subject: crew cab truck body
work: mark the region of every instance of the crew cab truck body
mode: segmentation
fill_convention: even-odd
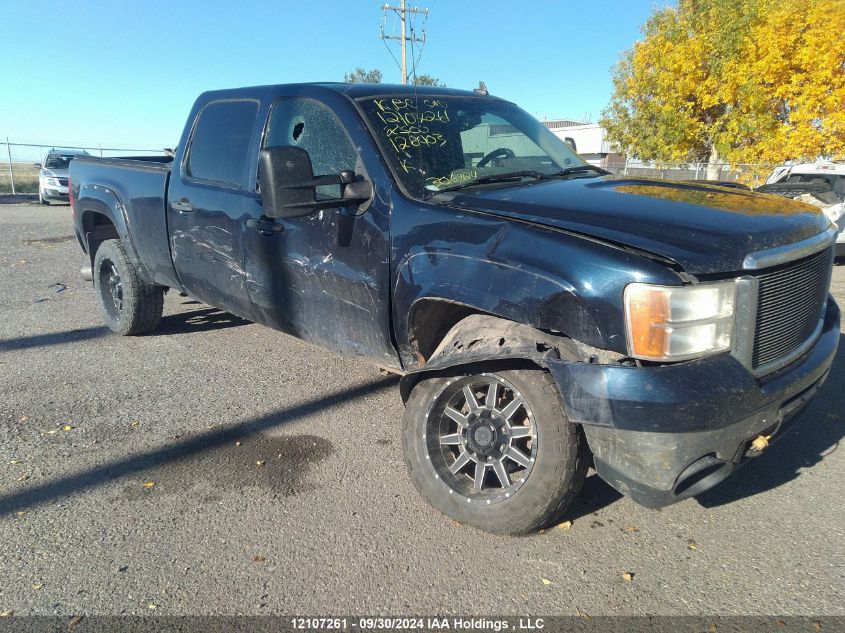
[[[359,357],[398,373],[406,411],[403,436],[406,463],[415,485],[435,507],[462,521],[494,532],[527,533],[556,521],[577,494],[590,464],[615,488],[649,507],[676,502],[713,486],[782,433],[825,380],[839,341],[839,308],[828,294],[835,228],[815,207],[743,190],[611,176],[591,166],[515,104],[482,93],[388,85],[305,84],[205,92],[194,104],[173,161],[78,158],[71,165],[72,203],[78,240],[91,259],[96,293],[107,325],[123,335],[153,330],[161,317],[163,292],[173,290],[348,356]]]

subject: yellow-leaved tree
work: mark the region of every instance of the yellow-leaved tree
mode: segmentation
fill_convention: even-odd
[[[608,136],[630,154],[653,162],[708,163],[707,178],[717,178],[719,163],[780,163],[787,160],[813,160],[821,156],[845,158],[845,0],[804,0],[789,3],[773,0],[680,0],[677,7],[656,10],[643,28],[644,38],[624,53],[613,74],[614,93],[600,123],[608,130]]]

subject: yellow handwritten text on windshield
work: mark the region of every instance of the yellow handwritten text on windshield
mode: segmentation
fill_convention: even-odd
[[[442,125],[448,124],[450,120],[446,102],[435,99],[416,100],[412,98],[382,98],[373,101],[377,109],[376,113],[383,125],[386,138],[397,153],[413,148],[430,147],[440,147],[448,142],[440,130]]]

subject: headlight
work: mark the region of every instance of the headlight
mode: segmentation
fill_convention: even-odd
[[[633,357],[646,360],[683,360],[713,354],[730,349],[731,343],[736,286],[734,281],[679,287],[661,286],[639,283],[628,284],[624,292],[624,302],[629,354]]]
[[[42,177],[43,180],[46,185],[54,186],[55,187],[59,187],[60,185],[58,178],[50,177]]]

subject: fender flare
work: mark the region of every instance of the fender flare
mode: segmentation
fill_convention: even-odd
[[[84,241],[92,266],[95,255],[88,242],[92,227],[86,223],[86,213],[94,213],[102,215],[109,219],[113,224],[129,260],[147,283],[153,283],[152,279],[144,267],[134,246],[129,226],[127,210],[114,190],[101,185],[93,184],[81,187],[76,203],[80,219],[80,223],[83,233],[81,237]]]
[[[400,381],[400,393],[404,404],[415,385],[428,374],[438,373],[458,367],[483,363],[509,361],[516,363],[529,363],[546,369],[550,360],[579,361],[583,359],[583,354],[576,343],[567,337],[547,333],[530,326],[489,315],[474,314],[464,318],[451,328],[424,366],[403,375]]]

